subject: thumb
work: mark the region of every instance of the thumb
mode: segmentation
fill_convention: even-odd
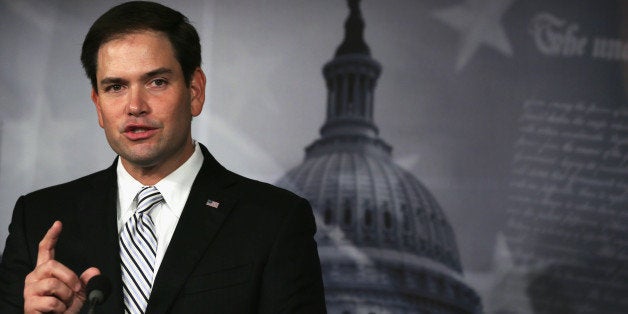
[[[81,290],[75,294],[75,298],[73,299],[72,304],[65,313],[79,313],[84,304],[86,300],[86,286],[88,281],[93,277],[100,274],[100,269],[93,267],[86,269],[80,276],[81,286]]]
[[[90,279],[97,275],[101,274],[100,270],[99,269],[94,267],[91,267],[86,270],[80,275],[80,280],[82,285],[81,290],[78,294],[78,296],[83,302],[86,298],[86,286]]]
[[[83,289],[85,288],[90,279],[97,275],[100,275],[101,273],[99,269],[95,267],[91,267],[86,270],[80,275],[80,279],[83,285]]]

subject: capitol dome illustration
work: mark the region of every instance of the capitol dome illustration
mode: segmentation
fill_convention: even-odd
[[[305,148],[305,161],[290,171],[276,183],[308,199],[314,209],[318,229],[316,238],[322,265],[328,312],[332,314],[429,313],[481,313],[481,303],[477,294],[464,281],[454,233],[438,203],[426,187],[410,173],[394,163],[391,157],[392,147],[379,137],[373,116],[375,86],[382,66],[370,56],[370,50],[363,37],[364,23],[359,6],[359,0],[348,0],[350,12],[345,24],[345,38],[336,51],[334,58],[323,67],[328,92],[326,121],[320,130],[321,137]]]

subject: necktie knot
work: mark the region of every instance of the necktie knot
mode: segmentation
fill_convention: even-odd
[[[163,197],[161,193],[153,186],[146,186],[139,191],[137,195],[137,208],[136,213],[141,214],[146,213],[152,209],[155,205],[163,201]]]

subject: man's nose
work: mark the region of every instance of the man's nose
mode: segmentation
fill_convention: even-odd
[[[142,116],[149,113],[149,107],[146,101],[146,96],[144,92],[139,88],[132,88],[129,94],[129,98],[127,108],[128,115],[135,116]]]

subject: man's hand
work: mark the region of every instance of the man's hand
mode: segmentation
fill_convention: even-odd
[[[47,232],[39,244],[36,268],[29,274],[25,277],[24,300],[24,309],[25,313],[78,313],[82,307],[86,299],[85,292],[86,283],[94,276],[101,273],[97,268],[90,268],[81,274],[80,278],[71,270],[64,265],[55,260],[55,247],[62,230],[62,225],[60,221],[56,221]]]

